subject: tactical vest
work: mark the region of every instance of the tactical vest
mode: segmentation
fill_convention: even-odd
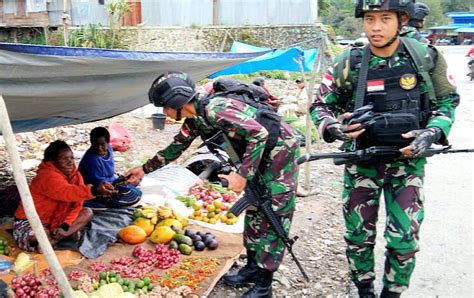
[[[408,145],[412,140],[403,138],[400,134],[426,126],[429,110],[429,99],[434,93],[429,72],[434,66],[426,49],[418,43],[410,39],[402,38],[403,43],[411,58],[409,63],[392,68],[383,65],[376,69],[369,69],[367,77],[367,87],[363,105],[372,105],[375,117],[365,124],[366,131],[356,140],[356,148],[365,148],[373,146],[393,146],[401,148]],[[337,77],[336,81],[343,95],[348,96],[352,95],[353,85],[357,83],[358,78],[352,78],[342,77],[344,72],[341,67],[359,68],[361,63],[360,50],[350,51],[350,62],[346,60],[338,65],[339,70],[336,66]],[[350,111],[354,110],[354,104],[351,97],[347,102],[346,110]],[[421,82],[425,82],[430,92],[422,93],[420,89]],[[346,76],[350,73],[346,70]]]
[[[217,97],[222,97],[240,101],[257,109],[256,117],[256,121],[262,125],[268,132],[268,138],[265,144],[265,148],[263,156],[264,158],[268,156],[271,150],[276,146],[281,129],[280,126],[281,120],[281,116],[274,111],[270,106],[258,102],[257,96],[254,96],[252,90],[245,84],[236,81],[234,81],[241,85],[231,90],[222,90],[205,96],[198,101],[199,109],[198,114],[205,120],[208,125],[212,127],[208,119],[205,107],[209,104],[210,100]],[[241,159],[246,150],[246,143],[233,138],[229,138],[235,150]]]
[[[368,124],[366,128],[366,132],[357,139],[357,148],[366,148],[372,146],[395,146],[400,148],[409,144],[412,140],[403,138],[402,139],[401,134],[425,126],[427,118],[428,105],[427,94],[421,92],[420,87],[422,79],[411,62],[395,68],[379,65],[377,69],[368,70],[366,94],[364,100],[364,105],[372,105],[375,116]]]

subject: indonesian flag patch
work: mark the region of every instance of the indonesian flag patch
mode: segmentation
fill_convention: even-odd
[[[385,89],[384,84],[384,80],[368,80],[367,83],[367,92],[371,92],[384,91]]]
[[[323,76],[323,78],[321,82],[323,84],[327,86],[331,86],[333,80],[333,76],[331,74],[327,73],[326,72]]]
[[[180,132],[181,135],[186,138],[187,137],[189,136],[189,131],[183,126],[182,125]]]

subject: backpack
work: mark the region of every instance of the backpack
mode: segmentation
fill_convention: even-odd
[[[249,85],[239,81],[225,78],[220,78],[213,83],[214,93],[208,94],[199,101],[200,110],[204,119],[209,123],[204,112],[206,106],[212,98],[220,97],[229,98],[240,101],[257,109],[256,120],[258,122],[268,131],[269,135],[266,143],[265,144],[265,152],[269,152],[276,146],[280,133],[280,129],[281,116],[273,110],[273,108],[260,102],[269,98],[268,97],[261,87],[254,85]]]
[[[353,92],[354,88],[357,87],[358,76],[353,76],[349,77],[350,72],[357,64],[361,62],[362,57],[359,48],[352,47],[345,50],[336,60],[334,66],[334,70],[336,85],[342,91],[342,96],[349,97],[349,94]],[[406,48],[409,54],[412,58],[416,69],[419,75],[422,77],[428,88],[428,97],[430,101],[436,100],[435,90],[431,78],[431,72],[435,65],[426,46],[411,38],[400,37],[401,41]],[[430,47],[436,51],[434,47],[430,46]]]

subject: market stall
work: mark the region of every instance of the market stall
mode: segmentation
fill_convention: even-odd
[[[228,213],[230,206],[238,199],[235,194],[220,186],[203,181],[183,167],[170,165],[148,175],[141,188],[143,192],[142,200],[132,210],[130,224],[121,228],[116,237],[121,239],[107,248],[103,254],[96,258],[86,258],[87,254],[69,250],[55,251],[73,289],[100,296],[141,295],[152,293],[158,295],[169,293],[180,295],[193,294],[199,296],[208,295],[221,277],[225,273],[244,250],[242,241],[243,217],[235,217]],[[43,255],[38,253],[25,253],[18,248],[10,233],[13,224],[9,223],[0,227],[1,244],[7,247],[8,256],[0,256],[0,258],[13,263],[10,272],[5,272],[0,278],[12,286],[12,290],[21,298],[21,293],[42,293],[47,297],[57,297],[59,289]],[[178,183],[174,177],[181,177]]]

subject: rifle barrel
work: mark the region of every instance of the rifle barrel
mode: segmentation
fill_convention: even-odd
[[[366,156],[386,156],[394,154],[399,154],[398,149],[391,147],[369,147],[371,148],[356,150],[357,151],[345,152],[321,153],[307,153],[300,157],[296,160],[296,164],[299,165],[306,162],[318,160],[323,159],[334,159],[336,165],[340,165],[345,163],[344,160],[348,159],[361,157]],[[453,149],[449,146],[441,148],[430,148],[425,151],[420,157],[430,157],[436,154],[463,153],[473,153],[474,149],[469,148],[465,149]]]
[[[299,165],[306,162],[324,159],[345,158],[352,157],[357,155],[357,151],[353,151],[355,152],[344,152],[324,153],[307,153],[300,157],[296,160],[296,164]]]

